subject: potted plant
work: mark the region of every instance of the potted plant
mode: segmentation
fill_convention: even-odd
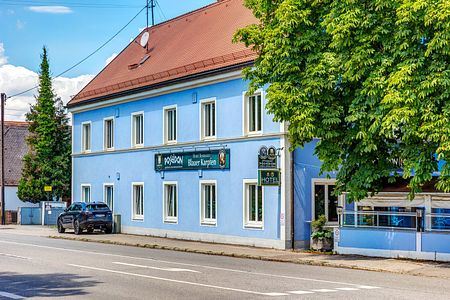
[[[332,231],[324,228],[326,223],[326,219],[325,215],[321,215],[311,223],[312,228],[312,232],[310,241],[312,250],[323,251],[331,251],[333,248],[333,244]]]

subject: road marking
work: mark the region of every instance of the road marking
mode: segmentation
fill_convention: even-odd
[[[4,256],[9,257],[23,259],[30,260],[33,258],[26,257],[15,255],[4,253],[0,253],[0,256]]]
[[[357,288],[364,289],[377,289],[380,287],[373,286],[369,286],[361,285],[356,287],[359,287]]]
[[[111,262],[114,264],[129,266],[141,268],[152,269],[165,271],[172,272],[185,272],[202,273],[199,271],[189,269],[175,268],[164,268],[149,266],[133,264],[126,263],[120,262]]]
[[[0,240],[0,243],[19,245],[48,249],[59,250],[71,252],[97,255],[131,259],[137,259],[151,261],[155,261],[163,263],[195,267],[199,267],[208,269],[225,271],[239,273],[280,278],[307,281],[327,283],[344,285],[353,286],[358,288],[362,288],[361,284],[356,284],[343,282],[324,280],[291,276],[266,273],[255,272],[240,270],[225,268],[203,265],[184,263],[167,261],[151,258],[136,257],[117,254],[104,253],[98,252],[88,251],[66,248],[47,246],[34,244],[15,242],[8,241],[4,241]],[[379,287],[364,286],[364,289],[374,289]]]
[[[332,292],[337,292],[336,290],[330,289],[315,289],[311,291],[316,292],[325,293]]]
[[[279,296],[287,296],[290,294],[284,293],[273,292],[269,293],[263,293],[264,295],[269,296],[276,296],[274,297]]]
[[[300,295],[307,294],[312,294],[315,292],[307,291],[302,291],[298,290],[300,291],[289,291],[288,293]]]
[[[0,296],[1,296],[11,299],[24,299],[26,298],[19,295],[14,294],[6,292],[0,291]]]
[[[341,288],[336,288],[334,289],[345,291],[356,291],[360,289],[357,288],[343,287]]]
[[[138,277],[151,279],[170,282],[190,285],[216,289],[231,291],[251,294],[262,295],[266,295],[271,293],[265,293],[248,290],[239,289],[220,286],[211,285],[199,283],[186,281],[172,279],[159,277],[140,274],[133,273],[114,270],[94,267],[80,265],[74,264],[66,264],[73,267],[88,269],[98,271],[113,273]]]

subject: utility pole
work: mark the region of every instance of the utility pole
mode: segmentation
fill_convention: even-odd
[[[4,171],[5,169],[4,150],[4,108],[6,100],[6,94],[2,93],[0,95],[1,107],[0,105],[1,113],[1,146],[0,144],[1,150],[1,225],[5,225],[5,181],[4,176],[5,172]]]
[[[151,8],[152,20],[152,26],[156,25],[155,24],[154,19],[154,6],[155,8],[154,0],[150,0],[151,4]]]

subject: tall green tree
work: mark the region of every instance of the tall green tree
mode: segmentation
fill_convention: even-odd
[[[36,98],[36,104],[30,107],[30,111],[26,116],[27,121],[30,122],[29,131],[29,136],[27,140],[28,148],[28,152],[23,159],[24,163],[22,173],[22,177],[19,183],[18,192],[18,196],[21,200],[34,203],[48,199],[48,193],[44,191],[44,186],[52,186],[53,190],[52,194],[60,199],[70,196],[71,184],[71,133],[66,114],[61,99],[56,96],[52,88],[52,83],[48,58],[47,50],[44,46],[41,61],[39,76],[39,86],[38,95]]]
[[[425,183],[432,181],[432,173],[439,170],[436,187],[445,192],[450,191],[450,0],[246,0],[245,4],[261,22],[239,30],[235,36],[235,40],[242,41],[260,54],[253,68],[244,70],[253,90],[267,84],[268,109],[278,121],[288,121],[292,148],[302,146],[316,138],[320,139],[314,151],[323,162],[321,171],[337,171],[337,193],[347,191],[350,200],[358,200],[378,191],[388,182],[393,182],[402,178],[408,182],[411,199]]]

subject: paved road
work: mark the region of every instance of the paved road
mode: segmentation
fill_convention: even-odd
[[[21,299],[25,298],[42,299],[61,298],[74,299],[250,299],[259,298],[294,299],[450,299],[449,288],[450,280],[353,270],[260,261],[162,250],[158,250],[61,240],[54,240],[40,237],[14,234],[7,230],[0,230],[0,299]]]

